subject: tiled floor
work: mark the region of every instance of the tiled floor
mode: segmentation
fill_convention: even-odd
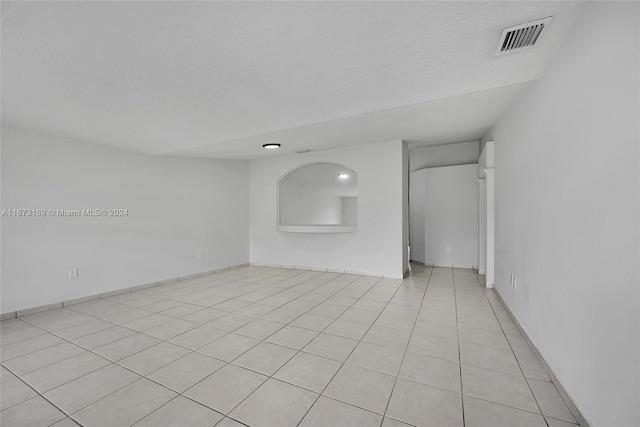
[[[247,267],[190,280],[132,292],[2,322],[1,426],[175,426],[386,426],[544,426],[557,427],[574,425],[576,421],[495,295],[482,287],[471,270],[415,267],[410,277],[403,280],[333,273],[254,267]]]

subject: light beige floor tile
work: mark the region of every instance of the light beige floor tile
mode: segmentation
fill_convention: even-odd
[[[151,347],[123,359],[117,363],[139,374],[144,376],[182,357],[191,352],[191,350],[166,342],[162,342],[157,345]]]
[[[264,426],[295,427],[311,407],[319,395],[310,391],[273,379],[269,379],[229,414],[230,416],[248,425],[259,427]]]
[[[357,300],[357,298],[341,296],[333,296],[325,301],[328,304],[336,305],[344,307],[349,307],[354,304]]]
[[[45,330],[29,325],[25,322],[20,321],[27,326],[16,328],[12,330],[10,327],[8,331],[3,331],[1,335],[0,344],[3,348],[9,344],[13,344],[17,342],[42,335],[48,333]]]
[[[291,326],[286,326],[266,339],[266,341],[272,343],[291,348],[299,350],[305,346],[318,335],[317,331]]]
[[[410,425],[402,422],[388,417],[385,417],[384,419],[381,427],[413,427]]]
[[[22,317],[22,320],[49,331],[55,331],[93,320],[94,318],[78,312],[64,308],[60,308],[30,315]]]
[[[50,426],[52,427],[78,427],[79,425],[71,419],[69,418],[64,418],[64,419],[55,423]]]
[[[417,316],[419,311],[419,299],[417,305],[412,306],[408,305],[394,303],[393,301],[387,305],[382,314],[388,313],[388,314],[404,316],[411,317],[414,321]]]
[[[168,340],[168,342],[194,350],[198,349],[222,337],[228,332],[205,325],[203,325],[176,336]]]
[[[160,340],[141,333],[135,334],[111,343],[95,348],[93,351],[106,358],[113,361],[118,361],[138,352],[160,343]]]
[[[291,323],[291,325],[317,331],[322,331],[333,322],[335,318],[311,313],[307,313],[299,317]]]
[[[457,332],[457,325],[450,323],[439,322],[431,320],[419,319],[416,323],[414,330],[414,333],[418,333],[424,335],[434,336],[439,337],[453,339],[458,339]]]
[[[32,331],[41,330],[33,326],[20,318],[13,318],[0,321],[0,335],[3,341],[6,336],[19,331],[23,331],[31,337],[36,335],[30,335]],[[23,339],[25,338],[17,337]]]
[[[232,299],[216,305],[215,304],[214,308],[230,312],[235,312],[238,310],[251,304],[250,302],[234,299]],[[224,296],[226,294],[221,292],[220,296]]]
[[[264,342],[257,345],[231,362],[235,365],[243,367],[269,376],[273,374],[279,369],[296,354],[295,350],[286,347]]]
[[[127,426],[134,424],[175,397],[177,393],[143,378],[84,408],[73,415],[81,424],[88,426],[104,427]]]
[[[460,351],[461,363],[518,375],[522,374],[520,368],[512,351],[508,350],[463,342],[460,342]]]
[[[96,319],[91,321],[82,323],[80,324],[56,331],[55,334],[65,339],[70,340],[87,335],[110,328],[114,326],[113,324],[99,319]]]
[[[414,318],[398,315],[382,313],[375,322],[373,326],[378,326],[390,328],[408,332],[412,332],[415,322],[416,324],[416,319]]]
[[[356,347],[347,360],[347,363],[394,376],[398,374],[404,356],[404,352],[391,348],[365,342],[360,342]]]
[[[178,318],[182,318],[196,312],[204,309],[204,307],[192,304],[183,303],[173,308],[163,311],[162,314]]]
[[[180,426],[187,427],[209,427],[215,425],[224,418],[224,416],[202,405],[184,397],[178,396],[163,406],[136,423],[134,427],[176,427]]]
[[[36,396],[37,394],[34,390],[18,378],[14,378],[1,384],[0,391],[0,410],[4,411],[6,409],[30,399]]]
[[[392,418],[420,427],[463,426],[462,395],[448,391],[409,381],[399,378],[394,388],[386,415]]]
[[[169,309],[171,309],[182,305],[182,303],[176,301],[170,300],[163,300],[143,307],[147,310],[157,313],[163,312]]]
[[[520,333],[505,333],[506,337],[514,352],[534,353],[531,349],[526,341]]]
[[[43,349],[65,342],[64,340],[56,336],[49,333],[45,333],[34,337],[4,345],[2,346],[1,355],[1,359],[3,362]]]
[[[226,365],[185,392],[185,396],[203,404],[223,414],[227,414],[242,401],[261,385],[269,377],[232,365]]]
[[[447,311],[439,306],[435,309],[431,307],[433,306],[428,304],[423,306],[418,317],[419,320],[428,320],[433,321],[453,324],[457,324],[457,321],[455,309],[455,305],[453,305],[452,311]]]
[[[199,324],[193,322],[189,322],[181,319],[175,319],[175,318],[171,321],[157,326],[149,329],[145,331],[145,335],[149,335],[162,340],[168,340],[184,333],[195,328],[199,327]]]
[[[69,415],[133,382],[140,378],[140,376],[130,371],[116,365],[112,364],[56,388],[46,393],[45,396]]]
[[[10,360],[3,363],[5,367],[17,375],[22,375],[63,360],[86,351],[82,348],[67,342],[59,344],[16,358]]]
[[[546,372],[536,357],[533,353],[528,353],[514,352],[516,358],[519,364],[522,371],[527,378],[531,378],[540,380],[545,381],[550,381],[550,380]]]
[[[258,303],[254,303],[240,309],[235,312],[240,315],[247,316],[257,318],[261,317],[273,311],[274,307]]]
[[[303,349],[303,351],[309,353],[341,361],[346,360],[353,349],[354,349],[358,342],[354,340],[329,334],[321,333],[306,346]]]
[[[387,304],[385,302],[363,299],[358,300],[351,308],[355,308],[356,309],[372,311],[377,313],[381,313],[385,308]]]
[[[226,417],[215,426],[216,427],[245,427],[245,425],[231,418]]]
[[[16,378],[15,375],[14,375],[3,366],[0,366],[0,382],[3,382]]]
[[[341,315],[340,319],[349,320],[358,322],[362,323],[371,324],[376,320],[380,313],[366,310],[363,310],[351,307]]]
[[[119,313],[107,315],[101,317],[102,319],[116,324],[121,326],[134,320],[154,314],[154,313],[143,309],[137,308],[133,308],[130,310],[124,311]]]
[[[523,376],[519,376],[466,365],[462,365],[462,375],[463,393],[470,396],[537,413],[539,413],[539,409]]]
[[[304,314],[304,311],[287,309],[285,308],[278,308],[262,316],[263,319],[280,323],[287,324]]]
[[[528,379],[529,385],[544,415],[550,417],[572,423],[576,421],[553,384],[549,382],[534,380],[536,379]]]
[[[380,414],[384,414],[395,381],[394,377],[351,365],[344,365],[330,383],[323,394],[336,399],[374,412]]]
[[[406,349],[410,336],[410,331],[400,331],[395,329],[378,326],[373,325],[369,330],[363,339],[363,341],[388,347],[404,351]]]
[[[408,348],[408,351],[425,355],[442,358],[458,362],[459,358],[458,342],[454,340],[443,338],[424,335],[414,333],[411,338]]]
[[[341,366],[340,362],[334,360],[311,354],[301,352],[296,355],[274,374],[274,378],[320,393],[327,385]]]
[[[347,320],[341,319],[336,319],[333,323],[328,326],[323,332],[348,338],[359,340],[363,338],[365,334],[368,330],[370,326],[367,324],[354,321]]]
[[[465,427],[511,427],[515,426],[522,427],[546,427],[545,420],[541,415],[478,399],[465,395],[464,403]]]
[[[139,332],[142,332],[152,328],[163,324],[175,319],[169,316],[154,313],[144,317],[126,323],[122,325],[123,327],[135,330]]]
[[[282,307],[286,309],[301,311],[306,312],[310,310],[317,305],[318,305],[318,303],[310,301],[306,301],[298,299],[298,300],[291,301],[283,305]]]
[[[338,426],[345,427],[379,427],[382,419],[381,415],[323,396],[321,396],[314,405],[302,421],[299,427],[334,427]]]
[[[4,410],[0,414],[0,424],[5,427],[42,426],[48,426],[65,418],[64,414],[40,396],[36,396],[28,400]]]
[[[235,330],[234,333],[252,338],[259,340],[263,340],[265,339],[279,330],[285,325],[277,322],[273,322],[262,319],[257,319]]]
[[[413,353],[406,353],[400,370],[399,377],[455,392],[460,393],[461,389],[460,366],[457,362],[447,360]]]
[[[225,311],[212,308],[205,308],[205,309],[197,311],[182,317],[182,319],[188,321],[196,323],[203,324],[213,322],[218,319],[229,314]]]
[[[135,331],[118,326],[113,327],[70,340],[74,343],[88,349],[93,349],[119,340],[137,333]]]
[[[458,331],[460,340],[462,342],[494,347],[502,349],[511,350],[510,346],[502,331],[496,331],[473,328],[469,328],[460,326]]]
[[[546,420],[549,427],[575,427],[579,425],[575,423],[571,423],[549,417],[545,417],[545,421]]]
[[[52,389],[110,364],[108,360],[90,352],[84,352],[71,357],[31,372],[23,376],[24,381],[25,381],[39,392],[43,393]]]
[[[225,365],[225,362],[219,360],[206,355],[193,352],[151,373],[148,378],[161,384],[179,393],[183,392]]]
[[[255,320],[253,317],[237,315],[239,314],[229,313],[211,322],[207,323],[207,325],[226,331],[233,331]]]
[[[260,341],[232,333],[226,335],[197,350],[200,352],[224,361],[229,362],[241,355],[259,343]]]
[[[336,318],[343,314],[347,309],[347,307],[336,305],[329,304],[323,303],[310,310],[310,313]]]

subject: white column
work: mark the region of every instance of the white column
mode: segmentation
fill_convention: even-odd
[[[478,272],[483,275],[486,274],[487,258],[487,212],[486,208],[487,206],[486,181],[483,177],[477,180],[479,185],[479,225],[478,230],[479,234],[478,243],[479,244],[478,249]]]
[[[495,197],[494,168],[485,169],[486,181],[486,223],[487,241],[486,262],[486,273],[485,280],[487,288],[493,288],[494,282],[494,265],[495,259],[494,246],[495,220],[494,213]]]

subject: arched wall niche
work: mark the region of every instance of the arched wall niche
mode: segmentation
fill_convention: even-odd
[[[343,165],[326,162],[316,162],[302,165],[290,171],[281,178],[278,183],[278,218],[277,227],[279,231],[303,233],[344,233],[357,231],[358,205],[358,177],[355,171]]]

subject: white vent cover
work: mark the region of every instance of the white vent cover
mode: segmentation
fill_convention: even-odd
[[[543,32],[548,26],[552,19],[552,17],[549,17],[531,22],[504,29],[501,34],[496,53],[496,55],[501,55],[518,51],[534,46],[537,41]]]

